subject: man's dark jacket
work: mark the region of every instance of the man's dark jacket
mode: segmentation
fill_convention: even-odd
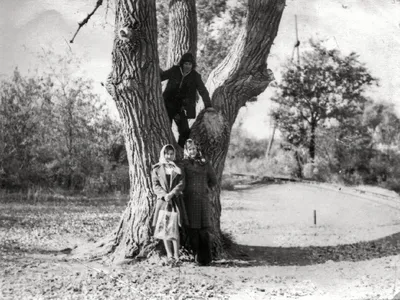
[[[168,80],[167,85],[163,93],[163,96],[169,116],[179,113],[182,107],[186,110],[186,115],[188,119],[192,119],[196,117],[196,90],[198,91],[204,102],[205,108],[211,107],[211,103],[209,94],[201,78],[201,76],[194,68],[185,76],[183,76],[180,66],[174,66],[169,69],[161,73],[161,81]]]

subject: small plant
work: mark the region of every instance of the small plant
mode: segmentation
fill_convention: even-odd
[[[234,188],[235,184],[233,180],[229,178],[223,178],[221,184],[221,188],[222,190],[226,190],[230,191],[234,190]]]

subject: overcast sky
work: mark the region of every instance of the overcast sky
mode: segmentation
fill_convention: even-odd
[[[380,79],[380,86],[374,93],[374,98],[394,102],[397,106],[397,111],[400,112],[400,62],[399,58],[400,48],[400,1],[388,0],[287,0],[287,4],[276,40],[268,60],[269,66],[275,73],[279,73],[279,67],[285,58],[291,55],[295,40],[294,15],[298,14],[300,40],[305,43],[311,36],[326,39],[329,46],[338,48],[345,53],[356,51],[360,56],[360,60],[366,63],[372,74]],[[106,21],[105,6],[101,7],[88,25],[82,28],[73,45],[68,43],[77,28],[77,22],[81,21],[94,7],[97,0],[0,0],[0,74],[10,74],[17,65],[22,72],[38,64],[34,54],[50,47],[57,52],[72,51],[87,57],[86,61],[81,67],[95,82],[96,90],[106,96],[111,107],[115,107],[100,84],[106,77],[111,69],[111,56],[113,33],[111,13]],[[259,101],[248,105],[240,115],[244,120],[244,126],[256,136],[261,137],[265,136],[264,123],[269,124],[266,115],[270,104],[268,91],[259,97]]]

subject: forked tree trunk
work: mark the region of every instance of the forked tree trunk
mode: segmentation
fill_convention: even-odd
[[[170,67],[173,65],[178,63],[181,56],[187,52],[191,52],[196,58],[197,48],[197,16],[195,0],[171,0],[169,6],[169,31],[168,54],[167,66]]]
[[[195,4],[195,0],[170,0],[169,27],[169,56],[168,65],[176,64],[184,53],[190,51],[196,58],[197,41],[197,16]],[[204,119],[205,112],[204,111],[197,116],[197,120],[203,125],[193,127],[191,136],[199,142],[204,139],[208,139],[213,147],[220,148],[225,146],[217,143],[219,141],[224,142],[229,134],[229,127],[225,124],[225,120],[219,115],[214,114],[215,118],[212,117],[213,112],[207,112],[206,117]],[[213,214],[214,226],[213,234],[215,242],[220,240],[220,226],[219,217],[221,209],[219,201],[215,201],[214,205],[216,213]],[[216,129],[208,133],[207,125],[211,125]],[[203,150],[208,158],[212,152]],[[216,192],[219,196],[220,190],[218,185]],[[213,247],[221,252],[221,247]],[[216,257],[219,253],[214,250],[214,254]],[[213,121],[211,124],[207,120]],[[195,36],[196,38],[189,38]]]
[[[116,33],[113,52],[113,68],[107,86],[116,103],[124,127],[131,182],[130,201],[123,215],[116,231],[98,245],[100,250],[94,253],[98,255],[109,254],[115,259],[138,256],[147,252],[153,248],[150,225],[154,201],[151,184],[151,164],[157,161],[160,149],[163,144],[173,141],[172,132],[162,99],[159,75],[159,64],[157,52],[155,4],[155,0],[116,0]],[[273,77],[267,69],[266,60],[275,37],[285,4],[285,0],[250,0],[248,7],[248,15],[246,25],[226,58],[211,74],[207,84],[215,110],[202,111],[193,125],[191,134],[200,144],[206,156],[210,158],[220,181],[229,144],[231,128],[235,121],[239,110],[248,100],[253,99],[265,90]],[[220,201],[220,186],[213,193],[213,232],[215,244],[215,255],[222,252],[222,245],[220,225],[221,206]],[[190,47],[180,49],[176,48],[171,53],[170,64],[188,49],[195,55],[195,49],[188,38]],[[171,5],[187,5],[192,7],[194,0],[171,1]],[[175,25],[173,29],[178,36],[187,32],[181,30],[180,25]],[[170,13],[178,13],[179,19],[187,15],[176,12]],[[188,19],[186,25],[194,22]]]
[[[281,18],[285,5],[285,0],[251,0],[248,4],[248,11],[246,23],[238,38],[225,59],[211,73],[207,83],[208,90],[212,96],[212,103],[216,111],[202,112],[193,125],[191,136],[199,142],[203,151],[211,160],[220,183],[230,140],[230,133],[240,108],[264,91],[273,79],[273,73],[267,69],[267,60],[271,47],[276,36]],[[220,185],[213,193],[213,225],[214,254],[217,255],[223,252],[223,243],[220,226],[221,207],[220,198]]]
[[[114,46],[112,56],[112,71],[109,78],[107,88],[115,100],[124,128],[127,155],[129,163],[130,189],[130,200],[128,206],[124,212],[117,229],[109,238],[100,245],[104,253],[111,253],[113,259],[120,259],[137,256],[145,253],[154,246],[151,237],[151,220],[154,202],[151,179],[151,165],[158,161],[159,151],[163,145],[173,140],[172,132],[162,99],[159,72],[159,64],[157,48],[156,12],[155,1],[143,0],[117,0],[116,5],[116,24]]]

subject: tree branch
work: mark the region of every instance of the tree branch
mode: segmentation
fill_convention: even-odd
[[[249,2],[247,18],[243,28],[225,59],[212,71],[207,81],[206,85],[212,98],[213,107],[222,112],[230,124],[233,124],[240,108],[249,100],[263,92],[273,79],[273,74],[267,67],[267,59],[274,39],[277,34],[280,21],[285,4],[285,0],[253,0]]]
[[[301,117],[309,124],[311,125],[311,121],[309,120],[308,119],[306,116],[304,116],[302,109],[300,112]]]
[[[82,27],[86,24],[87,24],[90,19],[99,7],[102,5],[103,1],[104,0],[97,0],[96,6],[95,7],[93,11],[89,14],[87,16],[85,19],[78,23],[79,26],[73,37],[70,41],[70,43],[73,43],[76,36]]]

